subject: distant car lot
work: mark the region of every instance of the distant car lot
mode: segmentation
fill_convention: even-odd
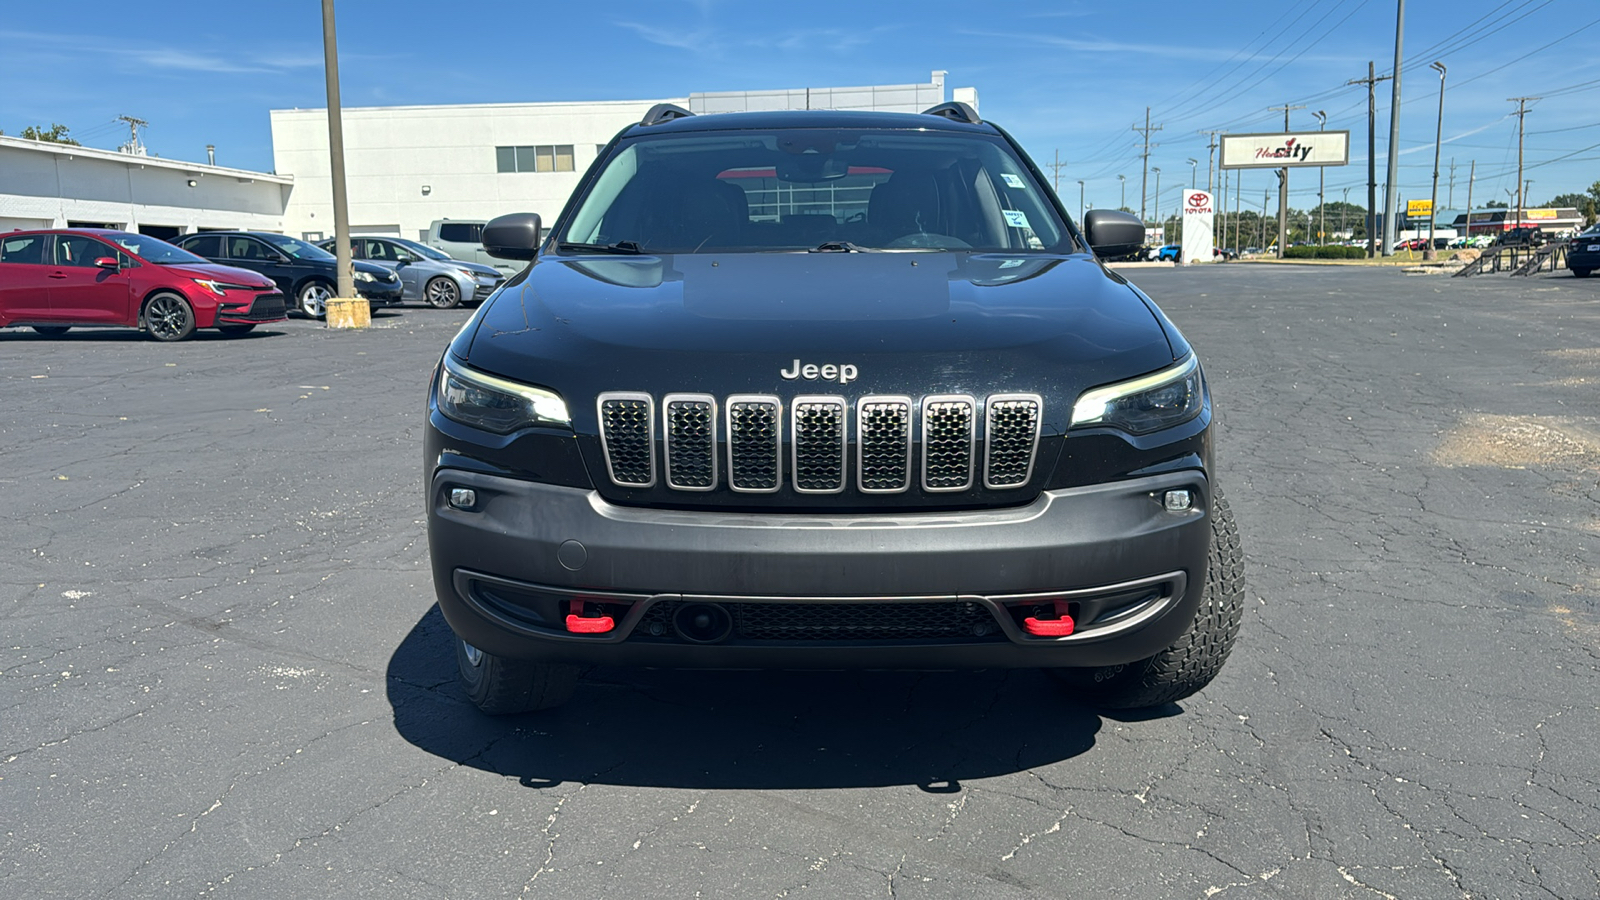
[[[601,896],[775,896],[804,883],[838,897],[895,891],[933,897],[1052,895],[1199,897],[1244,882],[1259,896],[1363,896],[1370,889],[1398,897],[1592,895],[1600,748],[1592,738],[1600,633],[1594,474],[1600,467],[1593,385],[1600,376],[1600,279],[1553,275],[1442,280],[1358,267],[1208,266],[1131,269],[1190,338],[1209,347],[1206,373],[1227,411],[1218,421],[1224,483],[1247,528],[1249,621],[1229,669],[1197,698],[1151,716],[1115,718],[1039,699],[1054,688],[1036,673],[751,673],[736,680],[697,672],[593,670],[558,714],[488,722],[458,692],[424,557],[418,455],[429,371],[469,310],[378,310],[371,331],[334,331],[302,318],[259,327],[249,337],[156,345],[127,330],[76,330],[59,339],[0,329],[6,505],[0,528],[7,706],[0,735],[0,787],[7,799],[0,863],[8,896]]]

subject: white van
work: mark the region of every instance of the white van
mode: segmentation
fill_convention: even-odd
[[[423,243],[447,253],[454,259],[493,266],[508,273],[514,273],[518,268],[513,262],[490,257],[481,245],[481,233],[486,220],[462,220],[442,219],[431,222]]]

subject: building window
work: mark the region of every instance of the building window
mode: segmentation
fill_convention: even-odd
[[[497,171],[502,173],[515,172],[574,172],[573,145],[537,145],[526,146],[496,147]]]

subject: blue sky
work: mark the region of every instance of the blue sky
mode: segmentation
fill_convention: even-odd
[[[647,3],[415,2],[411,0],[339,0],[342,91],[347,106],[672,97],[702,91],[926,82],[932,69],[948,70],[947,86],[977,86],[983,114],[1011,131],[1042,166],[1061,154],[1061,194],[1075,207],[1078,178],[1090,205],[1115,206],[1121,199],[1117,174],[1126,175],[1129,205],[1138,208],[1138,135],[1147,104],[1157,125],[1150,165],[1162,168],[1163,206],[1174,202],[1196,158],[1200,183],[1206,179],[1206,130],[1274,131],[1283,124],[1270,105],[1306,105],[1290,117],[1294,129],[1315,129],[1314,109],[1328,113],[1327,128],[1352,130],[1351,166],[1327,170],[1327,199],[1365,202],[1365,90],[1344,82],[1364,76],[1369,58],[1382,75],[1392,68],[1396,0],[1227,0],[1114,4],[1079,2],[841,2],[769,3],[663,0]],[[64,19],[56,5],[7,2],[0,23],[0,127],[13,136],[26,125],[62,122],[87,145],[112,148],[127,137],[119,113],[147,119],[147,147],[165,157],[204,161],[206,143],[217,144],[218,164],[265,170],[272,166],[268,109],[325,106],[318,0],[236,4],[163,0],[145,4],[76,0]],[[1527,115],[1526,160],[1531,204],[1600,181],[1600,9],[1574,0],[1412,1],[1407,5],[1399,179],[1403,198],[1428,196],[1440,78],[1426,65],[1437,58],[1448,66],[1439,203],[1450,200],[1449,163],[1456,161],[1454,204],[1465,206],[1469,163],[1478,163],[1474,203],[1507,198],[1517,170],[1515,96],[1542,96]],[[1316,205],[1316,171],[1304,168],[1292,175],[1291,204],[1300,209]],[[1378,180],[1384,181],[1390,87],[1379,85]],[[1259,206],[1270,172],[1244,175],[1245,203]]]

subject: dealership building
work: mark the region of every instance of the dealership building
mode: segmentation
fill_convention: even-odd
[[[560,102],[345,108],[342,115],[350,231],[416,238],[426,235],[432,221],[448,219],[483,220],[508,212],[535,212],[551,223],[593,159],[622,128],[637,122],[656,103],[674,103],[699,114],[754,110],[819,109],[919,112],[946,100],[945,71],[934,71],[927,83],[838,88],[811,88],[709,93],[626,101]],[[278,230],[314,241],[333,232],[327,113],[324,109],[271,110],[271,126],[275,171],[294,180]],[[953,99],[978,105],[974,88],[955,88]]]

